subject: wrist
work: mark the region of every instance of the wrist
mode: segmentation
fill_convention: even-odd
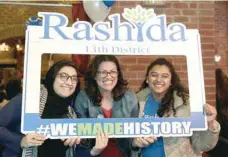
[[[93,147],[91,151],[90,150],[90,154],[93,156],[96,156],[100,154],[102,150],[100,149],[96,149],[98,148]]]
[[[214,121],[210,121],[209,123],[208,121],[208,127],[209,129],[213,129],[214,127],[213,122],[214,124]]]
[[[133,149],[138,149],[143,147],[139,142],[136,137],[135,139],[133,139],[131,146]]]
[[[211,132],[216,133],[218,133],[220,131],[220,127],[219,123],[215,120],[214,121],[208,122],[208,128]]]
[[[133,151],[137,151],[141,148],[138,146],[133,142],[132,141],[131,148]]]
[[[132,148],[138,147],[136,144],[135,139],[132,141],[131,147],[134,147]]]

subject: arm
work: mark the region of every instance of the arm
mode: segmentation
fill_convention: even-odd
[[[131,112],[131,118],[135,118],[139,117],[139,105],[135,94],[134,93],[130,93],[129,97],[126,99],[129,99],[128,105],[129,105],[133,106],[131,108],[130,114]]]
[[[99,132],[98,133],[98,134],[96,138],[95,146],[92,148],[90,152],[91,156],[98,157],[101,152],[107,147],[108,143],[108,134],[104,133],[101,131]]]
[[[87,100],[86,99],[87,96],[86,95],[84,92],[85,91],[80,91],[80,92],[77,96],[75,100],[73,108],[78,118],[88,118],[87,113],[86,115],[86,111],[85,104]],[[85,154],[89,154],[88,153],[92,156],[96,156],[95,153],[96,152],[91,152],[93,145],[94,147],[93,139],[82,139],[82,142],[79,144],[83,147],[79,148],[81,147],[77,148],[79,149],[78,151],[83,153]],[[90,153],[94,153],[93,155]],[[77,152],[76,153],[77,155]]]
[[[0,144],[4,145],[3,146],[8,148],[17,153],[21,152],[20,151],[20,144],[23,137],[23,135],[19,132],[12,131],[8,128],[12,125],[18,125],[18,123],[20,123],[21,110],[21,106],[22,96],[21,95],[14,98],[8,103],[0,110]]]
[[[139,106],[136,96],[133,94],[131,101],[133,102],[129,102],[133,104],[133,107],[131,113],[131,118],[135,118],[139,117]],[[134,154],[138,154],[140,150],[140,148],[136,146],[134,146],[133,142],[134,138],[129,138],[129,149],[130,147],[132,151],[131,152],[132,156]]]
[[[134,104],[134,107],[131,112],[131,118],[137,118],[139,115],[139,106],[137,102],[135,106]]]
[[[220,127],[219,123],[215,120],[217,115],[217,111],[216,111],[215,107],[212,106],[208,104],[207,103],[204,107],[204,110],[207,117],[208,129],[207,131],[203,131],[194,133],[191,139],[193,144],[193,147],[196,153],[198,153],[202,151],[205,152],[210,150],[214,148],[217,143],[219,136],[220,131]]]
[[[192,137],[191,138],[192,143],[194,151],[197,153],[206,152],[214,148],[217,143],[219,135],[220,127],[219,123],[216,121],[214,121],[214,129],[209,128],[207,131],[200,131],[194,132]]]
[[[73,108],[74,106],[74,110],[78,118],[88,118],[86,115],[86,111],[85,106],[86,100],[85,98],[87,97],[84,92],[81,91],[76,98],[75,102]]]

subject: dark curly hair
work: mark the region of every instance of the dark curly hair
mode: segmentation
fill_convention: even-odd
[[[180,96],[183,100],[183,104],[186,105],[187,105],[187,101],[189,97],[188,94],[188,90],[185,86],[181,84],[180,79],[173,66],[170,62],[163,58],[159,58],[154,61],[148,66],[146,74],[146,78],[148,77],[150,71],[154,66],[159,65],[167,66],[170,71],[171,75],[171,85],[163,98],[162,98],[160,107],[158,110],[157,114],[161,117],[166,113],[168,112],[170,108],[173,110],[174,116],[176,115],[176,111],[174,107],[174,99],[173,95],[174,91],[176,91],[178,96]],[[147,82],[146,81],[147,79],[145,79],[141,86],[140,90],[141,90],[148,87],[149,86]]]
[[[221,69],[217,69],[215,70],[216,82],[216,105],[218,114],[218,118],[219,122],[226,121],[228,120],[228,104],[227,106],[228,100],[228,78]]]
[[[97,81],[96,83],[95,77],[96,77],[99,65],[103,62],[112,62],[116,65],[118,73],[118,80],[116,85],[112,91],[113,97],[114,100],[116,101],[121,99],[128,88],[128,86],[127,88],[128,83],[125,79],[124,81],[123,75],[121,71],[120,65],[116,57],[112,55],[96,55],[90,64],[86,73],[85,78],[85,84],[86,86],[85,91],[92,102],[96,105],[100,105],[102,98],[102,96],[98,88]]]

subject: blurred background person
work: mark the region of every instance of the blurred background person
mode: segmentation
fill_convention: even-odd
[[[10,100],[18,94],[22,92],[22,83],[21,79],[15,78],[17,77],[14,77],[10,78],[6,85],[6,89],[5,89],[6,91],[7,99]]]
[[[7,98],[5,91],[2,89],[0,89],[0,111],[2,107],[3,108],[5,105],[5,103],[6,105],[8,101]]]
[[[22,134],[20,129],[21,125],[21,116],[22,98],[22,94],[20,91],[15,97],[11,98],[11,99],[0,111],[0,143],[3,147],[2,157],[21,157],[22,152],[22,148],[27,147],[34,146],[38,146],[42,144],[46,137],[44,137],[35,133],[30,133],[26,135]]]
[[[216,146],[212,151],[208,152],[209,156],[212,157],[228,157],[228,78],[226,74],[220,69],[216,69],[215,71],[216,81],[216,101],[217,115],[217,119],[221,126],[221,131],[220,133],[218,142]]]

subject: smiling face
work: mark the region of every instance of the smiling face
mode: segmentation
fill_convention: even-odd
[[[55,79],[54,81],[53,88],[56,94],[60,96],[61,97],[67,97],[71,96],[74,92],[76,88],[78,80],[77,73],[75,69],[73,67],[69,66],[64,66],[66,67],[61,68],[57,74]]]
[[[95,79],[97,83],[98,87],[101,93],[102,92],[111,92],[113,90],[117,83],[118,79],[118,72],[116,64],[113,62],[108,61],[104,61],[103,63],[102,61],[100,65],[99,65],[97,73]]]
[[[164,65],[155,65],[149,72],[147,78],[146,82],[147,82],[155,97],[159,97],[160,98],[164,96],[169,88],[171,84],[171,73],[168,67]]]

